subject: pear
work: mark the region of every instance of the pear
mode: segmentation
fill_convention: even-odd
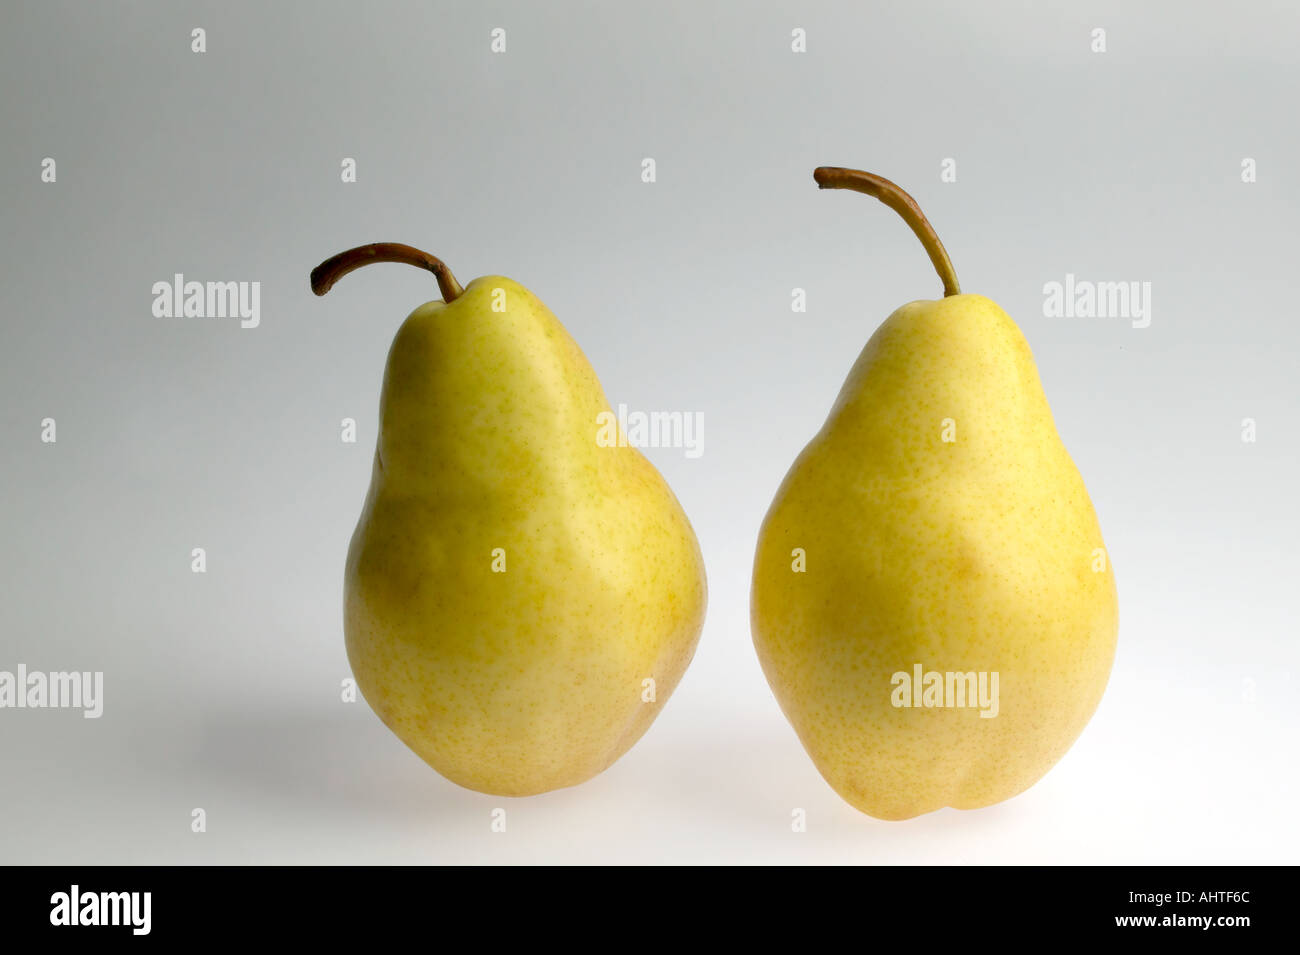
[[[578,784],[602,772],[642,736],[677,685],[693,656],[705,615],[706,581],[697,539],[678,501],[656,469],[619,434],[610,441],[610,406],[587,358],[552,313],[526,288],[503,276],[480,277],[462,289],[440,259],[406,246],[384,242],[340,253],[312,272],[312,290],[323,295],[339,276],[371,262],[407,262],[435,273],[444,298],[417,307],[399,328],[387,360],[371,484],[346,558],[344,626],[348,658],[362,694],[384,724],[439,773],[466,788],[499,795],[524,796]]]
[[[761,527],[753,571],[751,617],[753,639],[764,673],[783,711],[824,778],[849,804],[878,819],[899,820],[946,807],[978,809],[1016,796],[1042,777],[1072,745],[1099,704],[1112,665],[1118,629],[1117,591],[1089,493],[1057,432],[1028,344],[1018,327],[996,303],[979,295],[962,294],[944,248],[911,197],[886,179],[860,171],[822,167],[814,173],[820,188],[847,188],[876,196],[899,212],[916,232],[944,282],[944,298],[902,305],[874,332],[849,374],[824,425],[792,465]]]

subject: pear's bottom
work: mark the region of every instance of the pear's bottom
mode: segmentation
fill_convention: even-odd
[[[924,714],[937,720],[918,732],[897,731],[880,734],[878,725],[828,737],[821,728],[801,727],[801,719],[786,711],[804,746],[824,780],[848,804],[871,817],[886,821],[902,821],[946,808],[962,810],[982,809],[1011,799],[1030,789],[1054,767],[1076,741],[1099,703],[1103,686],[1068,709],[1068,728],[1041,735],[1028,731],[1012,734],[1010,741],[996,726],[950,712]],[[933,732],[941,727],[940,721],[947,721],[947,731]]]
[[[551,747],[539,747],[527,765],[494,763],[483,755],[504,749],[489,742],[481,743],[470,752],[448,753],[430,739],[413,734],[411,725],[400,719],[389,719],[382,707],[371,704],[372,708],[388,728],[428,765],[449,781],[466,789],[490,795],[515,798],[532,796],[579,785],[602,773],[627,752],[648,729],[655,715],[651,712],[645,720],[637,720],[607,754],[590,761],[572,761],[572,757]],[[480,729],[480,738],[496,735],[490,730]]]
[[[823,777],[835,792],[853,808],[873,818],[888,822],[904,821],[947,808],[965,811],[987,808],[1014,798],[1031,788],[1052,767],[1048,766],[1039,776],[1025,782],[1020,782],[997,794],[974,798],[955,797],[943,800],[898,799],[866,796],[859,790],[843,783],[838,783],[823,771]]]
[[[447,779],[468,789],[500,796],[526,796],[577,785],[604,771],[633,746],[650,727],[682,677],[695,649],[703,618],[702,600],[692,606],[692,613],[672,616],[662,628],[641,628],[636,639],[617,641],[613,635],[626,632],[615,626],[610,634],[547,628],[526,635],[503,628],[480,631],[474,640],[442,640],[440,630],[411,623],[401,628],[377,625],[358,599],[344,623],[348,655],[360,691],[381,721],[416,754]],[[494,639],[502,643],[489,654],[480,650]],[[578,650],[571,649],[577,632],[581,640]]]

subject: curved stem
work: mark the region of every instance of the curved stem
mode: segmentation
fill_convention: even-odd
[[[436,257],[407,245],[396,243],[373,243],[342,252],[328,259],[315,268],[311,274],[312,292],[321,297],[343,276],[357,269],[373,263],[388,262],[407,264],[426,269],[434,274],[442,293],[444,302],[449,303],[462,294],[464,290],[444,263]]]
[[[849,189],[875,197],[898,213],[919,238],[944,285],[944,296],[960,295],[960,289],[955,271],[947,254],[935,231],[913,198],[896,184],[880,176],[867,172],[837,167],[820,167],[814,170],[814,178],[821,189]]]

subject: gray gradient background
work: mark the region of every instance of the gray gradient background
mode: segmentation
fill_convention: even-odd
[[[0,262],[4,608],[0,668],[105,670],[106,715],[96,722],[69,711],[0,710],[0,860],[8,862],[832,861],[837,862],[1297,862],[1296,747],[1297,328],[1294,310],[1300,16],[1286,4],[1128,4],[898,4],[656,3],[390,3],[7,3],[0,28]],[[852,361],[877,324],[904,301],[938,295],[938,282],[916,241],[892,212],[860,195],[818,193],[809,174],[818,163],[869,167],[916,194],[947,244],[965,288],[992,296],[1019,322],[1033,347],[1060,432],[1088,483],[1118,572],[1121,637],[1110,688],[1093,722],[1063,761],[1024,796],[986,810],[883,824],[855,812],[820,779],[766,687],[747,630],[750,563],[759,522],[794,456],[820,425]],[[438,292],[429,275],[393,265],[352,276],[323,301],[309,295],[307,272],[326,255],[374,239],[411,242],[445,257],[462,278],[505,273],[536,291],[584,347],[614,404],[704,412],[705,455],[649,450],[695,524],[710,572],[710,612],[694,664],[655,726],[613,769],[580,787],[518,802],[467,792],[439,778],[382,726],[365,704],[340,704],[342,559],[368,483],[383,359],[402,317]],[[192,279],[261,281],[262,326],[152,317],[150,285],[178,272]],[[1041,286],[1065,276],[1153,283],[1153,324],[1139,331],[1123,319],[1044,319]],[[338,441],[343,416],[361,423],[357,445]],[[358,159],[359,183],[339,183],[341,158]],[[58,419],[57,445],[38,441],[42,417]],[[490,833],[490,810],[505,804],[509,832]],[[508,53],[488,53],[494,26],[508,29]],[[188,570],[194,546],[208,548],[208,574]],[[1088,51],[1094,26],[1107,28],[1109,53]],[[938,181],[943,157],[958,159],[958,183]],[[192,27],[208,30],[208,53],[189,52]],[[658,183],[639,181],[642,157],[658,160]],[[44,156],[58,160],[58,184],[39,181]],[[808,314],[790,312],[794,286],[808,289]],[[789,52],[794,26],[808,30],[808,53]],[[1241,418],[1258,420],[1258,443],[1240,441]],[[1239,180],[1244,156],[1258,160],[1258,183]],[[189,831],[194,806],[208,811],[207,834]],[[808,811],[808,832],[790,832],[792,808]]]

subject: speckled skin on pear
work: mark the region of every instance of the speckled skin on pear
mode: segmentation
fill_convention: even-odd
[[[385,724],[436,770],[464,787],[516,797],[578,784],[607,768],[645,732],[681,678],[695,650],[705,614],[706,578],[696,537],[674,495],[652,465],[634,448],[597,446],[598,414],[610,408],[589,361],[549,310],[525,288],[501,276],[474,280],[453,303],[431,302],[413,311],[396,336],[386,370],[372,483],[349,550],[345,583],[345,631],[349,659],[363,695]],[[504,550],[505,573],[493,572],[493,551]],[[643,702],[647,679],[654,681],[654,702]]]
[[[975,294],[903,305],[875,332],[853,368],[827,421],[787,474],[763,525],[755,561],[751,608],[753,638],[765,674],[783,710],[823,776],[847,802],[879,819],[902,819],[948,806],[965,809],[987,806],[1023,792],[1061,758],[1090,719],[1105,689],[1116,645],[1118,614],[1115,584],[1098,525],[1087,491],[1055,428],[1028,344],[1014,322],[993,302]],[[895,708],[890,677],[919,663],[927,670],[1000,673],[1000,712],[982,719],[977,708]],[[806,573],[792,573],[792,550],[806,552]],[[955,425],[955,442],[943,441],[944,419]]]

